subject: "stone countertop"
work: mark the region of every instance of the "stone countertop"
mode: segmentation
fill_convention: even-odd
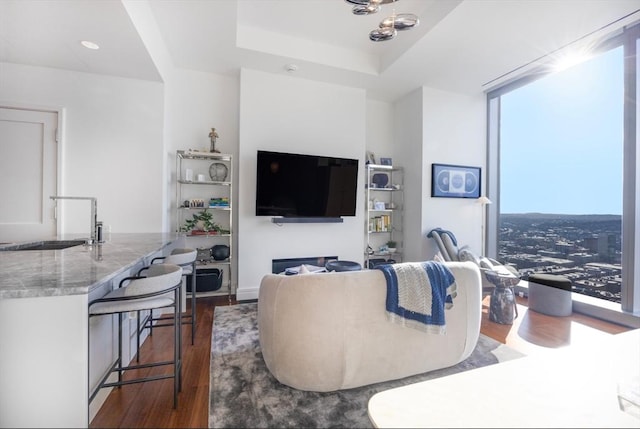
[[[26,250],[20,251],[0,250],[0,299],[40,297],[87,294],[96,287],[114,277],[125,269],[133,267],[138,262],[177,240],[180,235],[175,233],[122,233],[118,234],[107,234],[105,243],[88,246],[80,245],[59,250]],[[79,239],[79,237],[62,236],[53,238],[59,240]],[[18,243],[7,243],[4,247]]]

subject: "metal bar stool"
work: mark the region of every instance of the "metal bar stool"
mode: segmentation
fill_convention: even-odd
[[[191,283],[192,287],[191,294],[191,312],[182,315],[182,324],[191,324],[191,343],[194,344],[195,339],[196,317],[196,270],[195,266],[197,257],[197,250],[189,248],[177,248],[172,250],[169,256],[152,258],[151,265],[156,264],[159,260],[164,264],[173,264],[182,267],[183,271],[183,276],[191,275]],[[139,350],[139,341],[140,335],[143,330],[148,328],[151,336],[154,327],[172,326],[164,322],[172,316],[162,316],[155,318],[150,314],[139,324],[138,341],[138,352]],[[138,271],[139,275],[150,267],[145,267]]]
[[[157,264],[150,267],[145,276],[127,277],[120,281],[118,288],[108,293],[103,297],[89,302],[89,321],[92,317],[118,314],[118,356],[111,368],[90,395],[89,402],[93,400],[100,389],[106,387],[112,387],[170,378],[174,378],[174,409],[177,408],[177,396],[181,386],[181,373],[182,365],[180,352],[181,348],[181,301],[182,267],[172,264]],[[173,307],[174,347],[174,356],[172,361],[161,361],[138,365],[124,365],[122,361],[122,327],[123,316],[130,312],[150,311]],[[160,375],[123,380],[123,372],[130,370],[169,365],[173,366],[173,372]],[[114,382],[106,382],[113,372],[118,372],[118,379]]]

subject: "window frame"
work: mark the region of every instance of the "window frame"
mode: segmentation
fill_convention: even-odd
[[[620,29],[592,50],[597,54],[622,46],[624,59],[623,160],[622,261],[622,288],[620,305],[605,300],[572,293],[575,311],[632,327],[640,327],[640,149],[638,151],[640,111],[637,107],[637,101],[640,97],[640,66],[637,53],[640,45],[640,24],[636,23]],[[495,204],[486,205],[485,254],[496,259],[498,252],[500,201],[500,170],[500,97],[551,73],[551,67],[541,66],[523,76],[487,92],[487,166],[486,185],[487,195]],[[527,282],[522,281],[521,288],[526,291]]]

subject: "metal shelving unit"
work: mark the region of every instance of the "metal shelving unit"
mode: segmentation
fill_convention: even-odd
[[[201,233],[185,232],[188,246],[199,250],[199,255],[196,264],[196,276],[204,276],[205,269],[214,268],[222,270],[222,286],[218,290],[201,292],[196,288],[197,296],[215,296],[227,294],[230,302],[233,291],[232,277],[234,252],[233,245],[233,170],[232,155],[215,153],[177,150],[176,157],[176,230],[180,232],[187,219],[191,219],[195,213],[209,212],[212,216],[212,220],[223,228],[229,231],[224,233],[216,232]],[[229,249],[229,257],[224,260],[215,260],[211,257],[204,257],[200,255],[204,249],[208,249],[217,244],[227,245]],[[226,168],[226,174],[222,178],[221,173],[213,179],[210,173],[213,164],[223,164]],[[187,170],[191,170],[191,174],[187,176]],[[199,176],[206,180],[197,180]]]
[[[367,247],[365,251],[365,264],[367,268],[371,267],[370,261],[376,259],[393,260],[397,262],[402,262],[403,230],[403,221],[404,199],[403,195],[404,179],[404,172],[402,168],[385,165],[367,164],[366,169],[365,227]],[[379,250],[389,241],[397,242],[395,250],[387,251]]]

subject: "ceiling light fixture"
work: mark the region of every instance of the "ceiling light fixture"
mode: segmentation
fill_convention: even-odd
[[[371,14],[376,13],[381,10],[380,6],[375,5],[355,5],[352,10],[353,14],[358,15],[367,15]]]
[[[388,27],[382,27],[371,31],[369,35],[370,40],[378,42],[383,41],[389,40],[395,37],[398,31],[392,26]]]
[[[414,14],[402,13],[404,14],[395,14],[395,13],[391,16],[386,18],[380,23],[380,27],[393,27],[397,30],[401,31],[409,29],[414,27],[418,25],[419,21],[418,17]]]
[[[346,2],[356,6],[362,6],[377,5],[393,3],[399,0],[345,0]]]
[[[80,42],[83,47],[93,50],[97,50],[100,48],[99,45],[93,42],[84,40]]]
[[[394,10],[392,15],[381,21],[378,28],[371,31],[369,35],[370,40],[378,42],[392,39],[397,35],[397,31],[403,31],[413,28],[419,24],[419,19],[417,15],[409,13],[396,14]],[[344,0],[353,6],[352,11],[354,15],[369,15],[377,12],[381,10],[381,5],[386,4],[393,3],[399,0]]]

